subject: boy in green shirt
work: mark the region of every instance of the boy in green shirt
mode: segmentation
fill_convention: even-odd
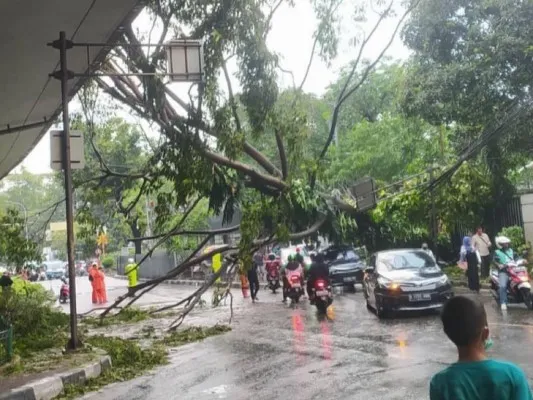
[[[520,368],[510,362],[491,360],[486,357],[486,350],[491,344],[486,314],[483,304],[477,300],[462,296],[458,296],[449,300],[444,307],[441,318],[443,323],[444,331],[450,340],[457,346],[459,358],[457,362],[435,375],[432,379],[430,385],[430,400],[533,400],[525,374]]]

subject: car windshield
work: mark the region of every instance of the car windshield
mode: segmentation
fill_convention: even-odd
[[[61,262],[50,262],[52,263],[47,263],[44,265],[48,271],[57,271],[62,269],[63,267],[63,263]]]
[[[348,250],[338,252],[337,257],[336,255],[336,260],[344,260],[355,261],[359,261],[360,259],[359,255],[355,253],[352,249],[346,249]]]
[[[435,267],[436,263],[432,257],[423,251],[406,251],[397,253],[391,252],[380,255],[379,260],[382,263],[390,270],[409,269],[418,269]]]

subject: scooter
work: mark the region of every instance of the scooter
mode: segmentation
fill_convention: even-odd
[[[67,281],[64,277],[60,280],[62,281],[62,285],[60,289],[59,296],[59,302],[61,303],[65,303],[69,300],[70,294],[70,289]]]
[[[267,286],[275,295],[276,290],[280,288],[280,261],[275,254],[270,254],[267,261],[265,266],[267,278]]]
[[[533,310],[533,302],[531,290],[530,276],[526,267],[528,261],[524,259],[519,259],[519,260],[507,263],[504,269],[509,276],[509,283],[507,289],[508,303],[523,303],[531,310]],[[499,284],[498,275],[499,271],[496,269],[491,270],[491,288],[495,299],[499,301]]]
[[[318,313],[322,314],[326,314],[328,307],[332,304],[333,300],[331,288],[324,279],[317,279],[314,283],[312,289],[312,297],[311,302],[316,306]]]
[[[302,276],[300,272],[294,271],[290,271],[293,273],[287,273],[287,279],[289,286],[287,289],[287,297],[291,299],[291,303],[299,303],[300,298],[304,293],[302,285]]]
[[[280,288],[280,280],[279,271],[280,270],[272,268],[274,269],[268,270],[267,275],[268,288],[275,294],[276,290]]]

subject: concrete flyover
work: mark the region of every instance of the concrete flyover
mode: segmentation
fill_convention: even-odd
[[[44,1],[26,0],[0,2],[0,48],[2,52],[2,61],[0,65],[0,180],[4,177],[23,160],[57,119],[60,113],[61,103],[60,82],[49,77],[49,73],[59,68],[59,52],[46,44],[57,39],[60,31],[65,31],[68,38],[78,42],[110,43],[116,40],[123,25],[137,16],[143,7],[140,0],[48,0]],[[69,69],[76,72],[85,72],[90,64],[95,64],[105,56],[107,49],[92,49],[88,57],[86,48],[74,48],[68,51]],[[83,77],[69,80],[69,96],[74,96],[83,82]]]

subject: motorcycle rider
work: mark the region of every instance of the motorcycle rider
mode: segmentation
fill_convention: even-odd
[[[286,272],[287,270],[292,271],[299,271],[301,277],[302,283],[301,281],[303,287],[303,269],[301,265],[297,260],[295,256],[291,254],[288,257],[288,261],[286,265],[282,267],[281,271],[283,280],[283,302],[286,302],[288,295],[288,290],[290,287]]]
[[[427,254],[433,258],[435,261],[435,257],[432,250],[431,250],[426,242],[422,243],[421,249]]]
[[[311,303],[312,304],[314,300],[312,293],[313,287],[316,280],[321,279],[325,281],[328,287],[329,285],[329,269],[325,263],[323,254],[319,254],[315,255],[315,259],[313,263],[312,263],[308,272],[307,289],[308,296]]]
[[[515,260],[515,256],[513,251],[510,246],[511,242],[510,239],[504,236],[496,237],[495,242],[498,249],[496,250],[495,255],[495,262],[499,270],[498,272],[499,288],[499,298],[502,311],[503,310],[507,310],[507,288],[509,281],[509,277],[506,268],[507,264]]]
[[[265,267],[267,275],[267,278],[272,275],[276,275],[272,272],[277,272],[278,269],[279,271],[279,263],[274,253],[270,253],[267,258],[267,261]]]

